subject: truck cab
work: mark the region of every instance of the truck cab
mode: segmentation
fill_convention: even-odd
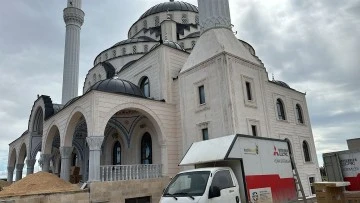
[[[239,185],[234,173],[231,168],[227,167],[213,167],[211,168],[204,168],[184,171],[177,174],[172,180],[164,191],[160,203],[193,203],[191,202],[202,203],[229,202],[239,203],[240,201]]]

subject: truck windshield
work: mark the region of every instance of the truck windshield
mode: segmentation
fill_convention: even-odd
[[[164,196],[176,197],[187,196],[192,198],[194,196],[201,196],[203,195],[206,188],[207,182],[209,177],[210,171],[194,171],[192,172],[188,172],[179,174],[174,177],[169,185],[164,192]]]

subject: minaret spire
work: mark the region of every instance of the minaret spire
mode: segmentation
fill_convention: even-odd
[[[80,34],[81,26],[83,25],[85,13],[81,9],[82,0],[67,0],[67,8],[64,9],[63,13],[64,21],[66,25],[66,35],[65,42],[64,61],[63,80],[62,95],[62,104],[64,104],[74,97],[78,96],[79,59],[80,49]]]

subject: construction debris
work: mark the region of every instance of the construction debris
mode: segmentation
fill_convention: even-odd
[[[4,187],[0,193],[0,197],[11,196],[18,196],[34,194],[54,193],[59,192],[78,191],[81,189],[76,185],[74,185],[61,179],[55,175],[45,172],[40,172],[33,174],[29,175],[7,187]]]

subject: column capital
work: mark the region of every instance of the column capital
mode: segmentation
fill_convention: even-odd
[[[40,157],[41,162],[50,161],[51,157],[51,154],[41,154]]]
[[[67,146],[63,146],[65,147],[60,147],[61,160],[62,159],[68,159],[70,158],[73,151],[74,147],[70,146],[71,147]]]
[[[95,150],[100,151],[101,149],[102,144],[104,139],[104,136],[89,136],[91,137],[86,137],[86,140],[88,144],[90,150],[95,151]]]

